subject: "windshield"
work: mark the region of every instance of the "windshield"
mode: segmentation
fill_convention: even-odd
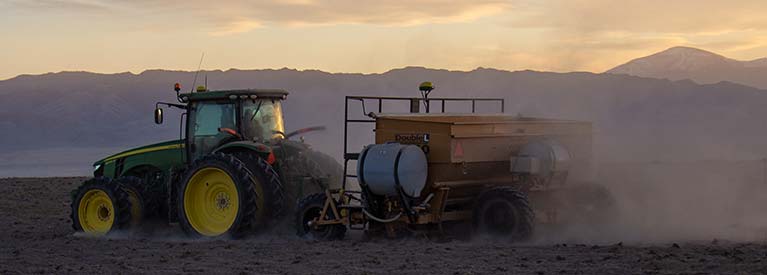
[[[257,140],[268,140],[274,138],[282,138],[282,135],[274,132],[284,133],[284,126],[280,101],[272,99],[261,99],[259,100],[245,100],[243,103],[243,116],[242,121],[243,135],[246,139]]]

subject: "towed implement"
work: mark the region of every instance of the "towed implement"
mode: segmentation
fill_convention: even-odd
[[[330,183],[340,183],[342,175],[341,165],[325,154],[312,150],[304,143],[289,138],[321,128],[313,127],[285,134],[281,104],[287,97],[287,91],[261,89],[210,91],[201,86],[192,92],[180,94],[180,84],[175,84],[177,103],[158,102],[155,111],[155,123],[163,123],[163,110],[160,105],[182,110],[181,139],[140,147],[107,157],[94,163],[94,176],[72,192],[71,217],[73,229],[94,235],[102,235],[136,226],[148,219],[157,219],[179,224],[188,235],[201,237],[237,236],[253,229],[269,227],[292,210],[293,202],[302,197],[332,187]]]
[[[394,238],[416,232],[444,232],[445,226],[458,227],[470,225],[474,232],[491,234],[522,241],[532,236],[536,222],[557,223],[561,209],[566,202],[561,195],[569,192],[568,184],[586,190],[592,185],[574,183],[591,181],[592,124],[586,122],[535,118],[504,115],[504,99],[452,98],[427,98],[432,86],[426,82],[422,85],[423,97],[418,98],[346,96],[345,142],[359,138],[350,134],[350,124],[374,124],[375,143],[366,146],[358,153],[348,151],[348,144],[344,144],[344,180],[341,188],[310,195],[301,200],[297,207],[296,223],[298,235],[327,240],[341,239],[348,229],[364,230],[368,234],[385,236]],[[385,113],[383,108],[397,102],[410,103],[410,113]],[[454,106],[463,103],[470,113],[446,113],[446,105]],[[349,113],[350,103],[361,103],[362,115],[354,116]],[[500,109],[500,113],[476,114],[478,103],[488,112],[490,107]],[[379,112],[365,112],[372,107]],[[425,106],[425,112],[420,112],[420,106]]]

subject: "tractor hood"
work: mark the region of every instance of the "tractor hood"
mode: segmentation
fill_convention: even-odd
[[[159,151],[163,150],[176,149],[183,148],[185,144],[183,140],[174,140],[148,145],[131,149],[112,155],[100,160],[96,161],[92,166],[98,166],[111,161],[130,156],[151,152]]]

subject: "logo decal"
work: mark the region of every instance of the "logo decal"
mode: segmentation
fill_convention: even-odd
[[[396,134],[395,137],[395,141],[402,144],[412,144],[417,145],[428,144],[430,140],[430,134],[426,133],[422,133],[424,134]]]
[[[428,155],[430,151],[429,145],[430,137],[430,133],[422,133],[418,134],[395,134],[395,142],[402,144],[408,144],[415,145],[419,146],[424,153]]]

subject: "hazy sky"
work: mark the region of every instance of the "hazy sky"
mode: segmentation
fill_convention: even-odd
[[[383,72],[392,68],[415,66],[463,70],[485,67],[513,70],[526,69],[553,71],[603,71],[634,58],[679,45],[699,47],[738,59],[748,60],[767,56],[767,2],[760,0],[717,1],[709,0],[484,0],[462,1],[421,0],[368,1],[362,0],[271,0],[247,1],[156,0],[0,0],[0,80],[20,74],[34,74],[67,70],[83,70],[101,72],[137,72],[154,68],[195,70],[201,53],[206,53],[203,69],[244,69],[277,68],[319,69],[334,72]]]

